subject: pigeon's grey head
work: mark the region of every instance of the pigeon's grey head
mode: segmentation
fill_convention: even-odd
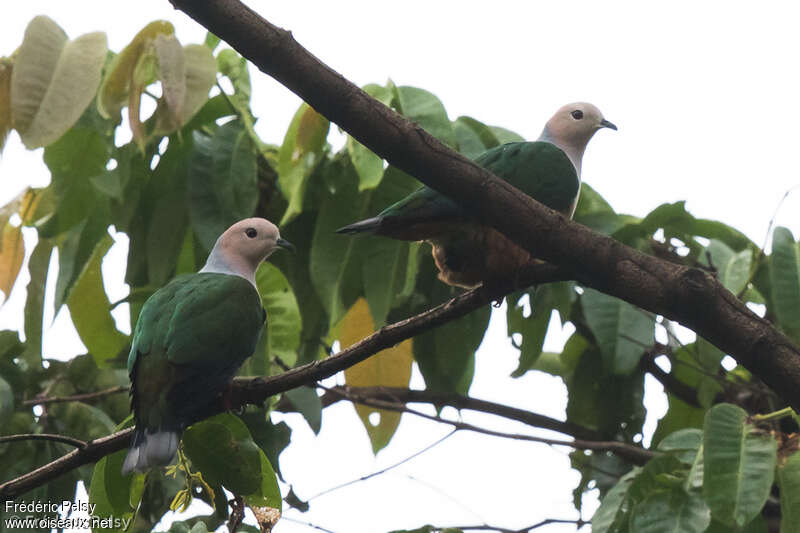
[[[279,229],[268,220],[261,218],[248,218],[235,223],[226,230],[217,240],[210,254],[206,265],[200,272],[215,272],[239,275],[254,282],[254,274],[260,263],[268,257],[278,248],[294,250],[293,245],[280,237]]]
[[[589,141],[596,131],[602,128],[617,130],[616,126],[604,118],[599,109],[590,103],[582,102],[576,102],[561,107],[546,124],[539,140],[550,142],[558,146],[569,156],[579,173],[582,156]]]

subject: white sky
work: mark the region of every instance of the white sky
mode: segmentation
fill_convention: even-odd
[[[544,123],[558,106],[578,99],[595,103],[621,130],[600,132],[591,143],[584,160],[583,177],[619,211],[642,216],[663,202],[686,200],[692,214],[730,223],[761,245],[774,209],[785,191],[800,182],[793,155],[797,152],[800,107],[795,104],[800,88],[797,72],[798,4],[791,2],[671,2],[667,3],[574,1],[556,2],[439,2],[411,0],[390,5],[344,0],[337,2],[249,2],[270,21],[292,31],[297,40],[325,62],[358,85],[392,79],[398,84],[421,86],[440,97],[452,119],[463,114],[516,131],[527,138],[537,137]],[[289,510],[286,515],[340,532],[383,532],[430,523],[441,526],[487,523],[517,529],[547,518],[575,518],[570,496],[578,475],[569,469],[566,451],[464,433],[390,473],[319,498],[305,516]],[[351,407],[344,403],[325,411],[322,433],[316,439],[298,417],[286,417],[295,429],[292,444],[282,456],[282,469],[301,499],[396,462],[439,438],[449,429],[406,417],[392,443],[375,459]],[[4,11],[0,23],[0,55],[10,55],[21,42],[25,25],[35,14],[49,14],[72,38],[89,31],[107,31],[111,50],[119,51],[144,24],[161,17],[173,22],[182,43],[201,42],[206,32],[164,0],[110,3],[97,1],[63,2],[29,0]],[[516,380],[507,377],[516,365],[516,353],[504,339],[505,321],[499,316],[479,354],[472,395],[563,418],[566,392],[558,379],[532,375]],[[257,129],[265,141],[279,144],[300,100],[273,80],[251,69]],[[0,162],[0,202],[5,202],[28,185],[43,186],[50,179],[39,150],[27,153],[13,133]],[[46,356],[70,356],[84,351],[63,311],[47,334]],[[121,237],[104,269],[112,299],[123,295],[125,237]],[[9,302],[0,310],[1,328],[19,328],[27,276],[23,274]],[[778,214],[777,222],[800,234],[800,193],[792,195]],[[524,429],[465,414],[465,420],[511,431]],[[657,385],[649,387],[648,400],[658,415],[664,402]],[[275,533],[308,532],[312,529],[283,520]],[[546,532],[574,531],[572,526],[550,526]],[[651,432],[657,417],[651,416],[647,424]],[[412,385],[423,385],[417,374]]]

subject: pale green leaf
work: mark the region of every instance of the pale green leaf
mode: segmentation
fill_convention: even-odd
[[[629,374],[636,368],[642,355],[653,344],[655,323],[652,317],[626,302],[587,287],[581,299],[585,316],[601,350],[605,369],[616,374]]]
[[[153,41],[158,63],[158,69],[162,90],[162,98],[173,130],[179,126],[182,122],[183,105],[186,98],[186,76],[184,51],[179,42],[172,34],[158,34]]]
[[[781,533],[793,533],[800,530],[800,454],[796,451],[780,462],[776,471],[777,480],[780,491],[781,515]]]
[[[795,340],[800,340],[800,245],[795,241],[791,231],[783,227],[778,227],[774,230],[772,245],[772,252],[769,269],[774,307],[774,311],[783,330]]]
[[[708,507],[699,495],[688,494],[680,490],[671,490],[666,492],[657,492],[652,494],[635,506],[631,518],[631,531],[653,533],[703,533],[712,520]]]
[[[401,113],[411,120],[417,123],[429,133],[451,147],[456,147],[456,140],[452,125],[448,117],[443,104],[435,95],[421,88],[405,86],[396,87],[397,99],[399,103]]]
[[[49,84],[29,127],[23,130],[17,127],[24,144],[29,149],[47,145],[55,141],[74,125],[91,102],[100,83],[102,70],[107,54],[107,42],[105,33],[97,32],[87,34],[65,44],[60,54]],[[12,105],[18,96],[17,92],[12,92]],[[20,80],[20,84],[27,85],[33,83],[26,80]],[[14,72],[18,72],[21,64],[17,63]]]
[[[705,418],[703,459],[704,463],[703,492],[706,501],[715,519],[727,525],[742,527],[751,521],[761,510],[768,497],[773,480],[776,461],[777,442],[770,435],[761,433],[747,421],[747,413],[739,407],[729,404],[719,404],[709,410]]]
[[[303,202],[308,179],[314,167],[318,164],[322,157],[330,125],[329,121],[304,102],[296,113],[290,125],[278,154],[278,164],[279,184],[283,193],[289,204],[279,225],[283,226],[296,217],[303,210]]]
[[[116,357],[128,341],[127,337],[117,330],[114,320],[110,313],[110,303],[104,289],[101,268],[103,258],[114,241],[107,235],[98,243],[85,267],[78,277],[67,299],[67,303],[73,323],[81,339],[99,366],[103,366],[109,359]]]
[[[259,268],[256,274],[256,285],[261,296],[262,304],[267,313],[266,336],[266,356],[269,361],[278,356],[283,363],[291,367],[295,364],[300,343],[300,336],[302,328],[302,319],[297,301],[288,281],[281,271],[271,263],[265,261]]]
[[[68,40],[66,33],[49,17],[41,15],[31,20],[26,29],[23,41],[16,55],[11,80],[11,99],[12,119],[15,128],[22,133],[29,129],[50,86],[63,49]]]

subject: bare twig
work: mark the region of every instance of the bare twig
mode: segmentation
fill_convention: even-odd
[[[466,526],[449,526],[454,529],[465,531],[492,531],[500,533],[526,533],[553,524],[574,524],[578,530],[590,523],[579,519],[545,519],[533,525],[520,529],[514,529],[492,526],[487,524]],[[437,528],[433,531],[441,531],[449,528]]]
[[[324,490],[317,494],[307,499],[306,502],[309,502],[315,499],[335,491],[357,483],[365,481],[371,478],[375,477],[404,464],[437,446],[456,433],[457,430],[454,430],[432,443],[402,460],[384,468],[374,472]]]
[[[568,440],[552,439],[522,434],[502,432],[484,428],[460,421],[456,421],[428,414],[412,409],[401,403],[354,396],[350,399],[346,390],[338,389],[342,394],[349,399],[361,404],[382,409],[407,413],[436,422],[450,425],[458,430],[465,430],[508,439],[536,442],[554,446],[565,446],[577,449],[611,452],[635,464],[640,465],[645,463],[657,455],[656,453],[630,444],[616,441],[595,441],[580,439]]]
[[[86,402],[101,399],[111,395],[117,394],[130,391],[128,386],[118,386],[94,392],[61,397],[56,397],[38,396],[32,399],[22,401],[22,406],[27,406],[40,405],[78,401]]]
[[[0,443],[8,443],[22,441],[37,440],[54,442],[58,442],[74,446],[79,449],[85,448],[88,444],[86,441],[63,435],[39,433],[41,434],[19,434],[3,436],[0,436]]]

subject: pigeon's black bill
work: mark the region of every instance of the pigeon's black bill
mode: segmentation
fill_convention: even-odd
[[[605,127],[614,130],[618,130],[617,126],[611,122],[605,119],[603,119],[600,123],[602,127]]]
[[[297,250],[296,249],[294,245],[288,241],[282,238],[278,238],[276,241],[276,246],[287,250],[293,253]]]

